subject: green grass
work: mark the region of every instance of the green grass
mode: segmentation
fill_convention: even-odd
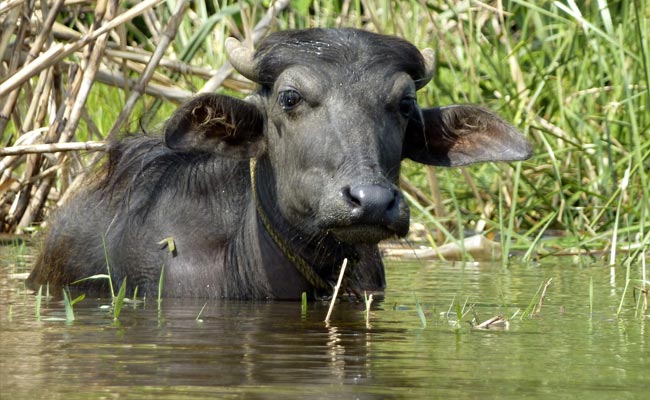
[[[159,313],[161,310],[162,300],[162,296],[164,284],[164,274],[165,268],[164,263],[161,268],[158,285],[157,301],[158,309]]]
[[[489,106],[514,124],[534,143],[535,155],[531,160],[519,163],[489,163],[457,169],[436,168],[444,215],[438,215],[408,195],[413,219],[440,233],[443,243],[462,239],[466,230],[478,230],[482,219],[486,222],[482,233],[501,239],[505,266],[510,252],[520,252],[526,262],[558,253],[589,253],[627,271],[627,282],[634,287],[646,287],[645,262],[650,246],[650,179],[650,23],[649,0],[606,2],[576,2],[578,10],[568,0],[550,1],[506,0],[502,2],[416,1],[350,1],[345,9],[341,0],[295,0],[289,10],[282,12],[272,29],[349,26],[400,36],[421,47],[436,49],[438,69],[431,83],[418,93],[422,107],[460,103],[477,103]],[[231,34],[231,25],[245,33],[265,14],[261,2],[241,2],[252,6],[240,14],[236,0],[223,0],[218,10],[206,2],[192,2],[192,11],[183,20],[167,55],[203,67],[217,68],[225,62],[224,39]],[[86,105],[97,132],[83,119],[74,140],[96,139],[107,134],[128,96],[123,89],[95,83]],[[140,116],[152,121],[146,128],[155,131],[177,106],[165,101],[157,112],[152,111],[154,98],[144,95],[124,131],[137,131]],[[401,174],[434,199],[424,166],[407,161]],[[130,40],[151,51],[156,45],[142,24],[130,23],[127,27]],[[196,92],[205,79],[189,74],[178,75],[161,67],[158,71],[176,81],[177,85]],[[169,1],[154,10],[162,22],[169,18],[173,4]],[[1,143],[10,143],[11,127],[3,135]],[[220,88],[220,92],[244,97],[233,89]],[[628,301],[624,293],[618,310]]]
[[[649,230],[646,221],[650,211],[650,143],[647,139],[650,128],[650,26],[647,0],[608,2],[582,2],[574,9],[567,0],[551,1],[503,0],[501,10],[498,3],[448,1],[352,1],[344,7],[340,0],[294,0],[273,25],[274,30],[296,28],[350,26],[401,36],[421,47],[436,49],[438,67],[432,82],[419,92],[419,101],[425,107],[457,103],[483,103],[514,123],[535,145],[535,157],[523,163],[476,165],[460,170],[436,169],[445,216],[435,216],[433,211],[414,204],[413,216],[432,230],[441,231],[444,242],[462,239],[465,229],[476,229],[484,218],[486,235],[499,234],[503,243],[505,264],[510,250],[525,249],[527,260],[536,254],[543,256],[568,247],[584,252],[609,252],[616,264],[629,255],[618,250]],[[173,57],[198,66],[217,68],[225,62],[224,41],[234,25],[242,33],[251,29],[264,13],[267,2],[239,2],[227,0],[216,6],[203,2],[192,2],[191,10],[182,21],[169,51]],[[96,83],[87,103],[100,136],[108,133],[127,96],[123,90]],[[136,131],[141,117],[154,121],[145,127],[154,131],[176,106],[169,102],[160,103],[144,95],[125,130]],[[137,20],[127,24],[129,39],[150,50],[156,47],[148,30]],[[426,193],[430,191],[424,167],[407,161],[402,174]],[[191,74],[178,74],[161,67],[158,71],[188,90],[197,91],[205,79]],[[544,232],[567,232],[565,243],[545,245]],[[170,1],[154,9],[161,22],[169,19],[173,5]],[[76,140],[90,139],[92,131],[83,120]],[[222,87],[222,92],[241,96],[245,95]],[[628,171],[627,187],[621,188]],[[241,12],[240,4],[250,5]]]
[[[113,314],[114,322],[118,322],[119,318],[124,302],[126,295],[127,278],[125,277],[122,281],[118,294],[113,300]]]

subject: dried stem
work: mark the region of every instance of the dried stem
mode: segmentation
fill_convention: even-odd
[[[71,151],[105,151],[107,148],[107,142],[92,141],[90,142],[72,142],[62,143],[40,144],[24,145],[0,148],[0,156],[14,155],[13,156],[30,154],[43,153],[68,152]]]
[[[338,294],[345,272],[348,260],[349,259],[345,258],[342,264],[337,283],[334,289],[334,292],[331,299],[329,308],[325,320],[326,323],[329,322]]]
[[[147,84],[152,77],[156,68],[163,56],[167,48],[175,36],[179,25],[187,9],[187,4],[185,0],[180,0],[176,5],[166,30],[160,39],[160,41],[155,51],[147,65],[143,73],[132,89],[131,94],[110,131],[108,138],[113,138],[131,113],[137,102],[144,92]]]

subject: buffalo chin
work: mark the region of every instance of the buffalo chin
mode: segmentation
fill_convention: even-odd
[[[403,233],[386,227],[373,225],[351,225],[353,226],[338,227],[329,229],[329,232],[338,239],[343,242],[350,243],[356,243],[375,244],[383,240],[393,237],[404,237],[408,231],[407,228]]]

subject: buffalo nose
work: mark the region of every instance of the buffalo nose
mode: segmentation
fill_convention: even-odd
[[[352,215],[355,220],[360,223],[377,224],[386,224],[390,223],[397,218],[399,213],[398,198],[398,191],[392,188],[386,187],[379,185],[359,185],[353,187],[344,189],[343,194],[351,208]]]

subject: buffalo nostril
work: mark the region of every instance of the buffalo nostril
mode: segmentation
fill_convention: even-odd
[[[346,186],[341,190],[341,194],[343,197],[348,203],[354,207],[357,207],[361,206],[359,199],[351,194],[350,186]]]
[[[352,214],[361,222],[377,224],[378,223],[384,223],[389,220],[393,219],[394,210],[397,208],[398,196],[398,192],[392,188],[379,185],[359,185],[351,188],[347,187],[343,189],[343,194],[346,198],[352,207]]]

